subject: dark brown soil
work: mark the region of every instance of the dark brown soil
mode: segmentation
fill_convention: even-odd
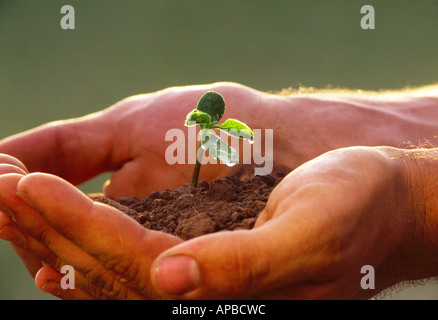
[[[177,189],[160,192],[153,192],[141,200],[134,197],[127,197],[114,200],[104,197],[94,197],[93,199],[113,206],[135,219],[146,228],[166,232],[187,240],[202,235],[223,230],[251,229],[260,213],[264,208],[272,190],[281,180],[283,176],[276,177],[269,175],[240,179],[236,175],[220,179],[214,180],[209,183],[201,181],[195,189],[188,183]]]

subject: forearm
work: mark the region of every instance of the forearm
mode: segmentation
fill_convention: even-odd
[[[38,170],[46,171],[47,166],[51,168],[50,172],[69,177],[78,173],[73,169],[74,174],[66,174],[65,162],[62,156],[69,156],[69,165],[76,164],[82,165],[85,161],[76,161],[78,155],[86,158],[89,166],[89,149],[95,160],[97,149],[99,154],[87,177],[95,172],[113,169],[108,163],[115,167],[123,165],[125,159],[135,158],[135,150],[150,150],[148,146],[134,147],[140,144],[147,144],[152,136],[156,138],[152,149],[160,151],[163,146],[164,132],[170,128],[183,128],[183,120],[188,111],[192,109],[201,95],[209,90],[219,91],[224,97],[227,105],[225,118],[235,118],[247,123],[252,129],[273,129],[274,137],[274,164],[292,169],[330,150],[350,146],[377,146],[382,145],[400,147],[411,145],[418,146],[426,141],[433,143],[438,130],[438,87],[425,88],[418,90],[377,93],[334,90],[308,93],[298,92],[286,95],[265,93],[236,83],[216,83],[211,85],[170,88],[154,94],[138,96],[134,99],[128,99],[117,104],[105,113],[106,117],[92,117],[90,121],[74,120],[74,130],[70,130],[70,125],[51,127],[22,134],[0,141],[0,152],[9,153],[23,160],[29,166],[31,171]],[[115,135],[120,136],[113,124],[122,122],[130,129],[121,137],[129,136],[127,143],[115,143],[111,138]],[[147,127],[150,133],[145,132]]]
[[[406,91],[375,93],[355,91],[330,91],[311,93],[294,93],[287,95],[264,95],[265,106],[260,117],[261,122],[266,118],[269,123],[263,124],[274,129],[275,149],[293,150],[294,158],[294,167],[330,150],[351,146],[389,146],[405,148],[409,148],[422,146],[426,143],[434,144],[438,130],[438,86]],[[276,114],[275,120],[271,120],[269,114]],[[291,159],[273,159],[284,162]]]
[[[418,279],[437,276],[438,274],[438,166],[438,149],[417,149],[401,151],[405,169],[405,174],[410,190],[410,201],[412,210],[410,226],[408,236],[404,246],[403,254],[400,258],[408,262],[414,279]]]

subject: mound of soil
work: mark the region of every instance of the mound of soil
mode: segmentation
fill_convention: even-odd
[[[236,176],[231,176],[221,179],[213,180],[209,183],[205,181],[200,181],[195,189],[188,183],[177,189],[151,193],[142,200],[135,197],[125,197],[114,200],[104,197],[93,197],[94,200],[111,205],[135,219],[146,228],[166,232],[187,240],[198,236],[223,230],[251,229],[260,213],[264,208],[271,192],[276,185],[281,181],[282,177],[275,177],[272,175],[258,176],[242,179]]]

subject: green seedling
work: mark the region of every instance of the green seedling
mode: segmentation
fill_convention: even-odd
[[[218,137],[211,129],[218,129],[232,136],[253,141],[253,132],[246,124],[234,119],[228,119],[218,126],[219,121],[225,113],[225,102],[222,96],[218,92],[210,91],[204,94],[199,100],[196,108],[188,113],[185,122],[185,126],[199,125],[201,130],[198,144],[196,161],[192,179],[192,186],[195,187],[197,186],[201,165],[203,150],[207,150],[210,155],[226,165],[231,166],[239,163],[239,156],[236,150]]]

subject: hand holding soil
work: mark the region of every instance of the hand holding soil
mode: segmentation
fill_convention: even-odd
[[[423,195],[424,186],[433,187],[427,170],[434,155],[425,150],[411,151],[388,148],[348,148],[325,154],[328,150],[357,145],[379,145],[398,146],[402,143],[432,137],[438,124],[433,122],[437,102],[428,91],[394,94],[314,93],[285,96],[262,93],[236,84],[217,84],[208,86],[173,88],[147,95],[132,97],[94,115],[47,125],[0,141],[0,151],[17,158],[2,155],[0,177],[0,237],[11,242],[41,289],[66,299],[105,298],[131,299],[142,298],[368,298],[385,288],[400,281],[436,275],[437,262],[428,250],[437,246],[431,232],[436,224],[436,205],[417,207],[416,203],[434,202],[434,197]],[[73,186],[104,171],[115,170],[104,190],[107,197],[144,196],[154,191],[176,188],[191,180],[192,165],[169,166],[162,157],[165,147],[162,139],[167,129],[182,127],[181,121],[203,93],[209,90],[218,91],[227,98],[227,117],[240,119],[253,128],[274,128],[274,168],[292,172],[274,190],[253,229],[215,233],[186,241],[166,233],[148,230],[115,208],[94,202]],[[376,290],[361,290],[360,285],[360,266],[371,263],[384,281],[376,283]],[[76,270],[77,290],[62,290],[59,286],[61,264],[71,264]],[[234,174],[238,168],[207,164],[202,168],[200,180],[210,180]],[[425,214],[431,223],[423,225]]]
[[[14,242],[26,262],[43,261],[47,264],[36,273],[36,283],[41,289],[66,299],[112,298],[125,299],[176,297],[181,298],[265,298],[285,299],[368,298],[409,275],[411,279],[432,276],[435,259],[428,250],[430,242],[417,238],[417,233],[430,234],[433,230],[420,228],[425,213],[412,204],[425,201],[424,194],[414,192],[413,181],[410,170],[412,153],[391,148],[348,148],[328,153],[303,165],[287,176],[273,192],[254,229],[210,234],[185,242],[168,234],[145,229],[135,221],[114,208],[94,202],[63,179],[43,173],[23,174],[26,168],[7,158],[3,158],[3,173],[0,177],[0,192],[2,199],[0,221],[2,229],[8,225],[7,240]],[[381,278],[375,291],[363,291],[359,285],[361,275],[358,271],[363,264],[373,265]],[[77,290],[62,290],[59,285],[61,274],[57,271],[64,263],[75,266]],[[416,257],[409,261],[403,257]],[[417,225],[419,229],[409,227]]]

